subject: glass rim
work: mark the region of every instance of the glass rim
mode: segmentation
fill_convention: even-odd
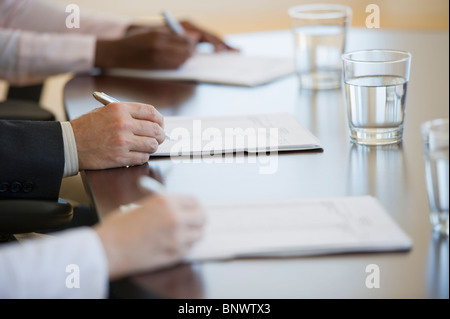
[[[307,19],[333,19],[347,17],[351,16],[353,11],[350,7],[344,5],[334,4],[306,4],[294,6],[288,9],[288,13],[292,18]],[[306,11],[319,10],[328,10],[334,10],[331,12],[315,13]]]
[[[346,62],[356,63],[373,64],[399,63],[400,62],[408,61],[411,59],[412,55],[410,52],[406,51],[390,49],[372,49],[368,50],[360,50],[343,53],[341,56],[342,60]],[[358,60],[350,57],[352,55],[361,54],[363,53],[391,53],[403,55],[404,56],[396,59],[392,59],[384,61],[364,60]]]
[[[424,134],[430,130],[431,128],[444,125],[449,125],[449,118],[436,118],[422,123],[421,126],[422,133]]]

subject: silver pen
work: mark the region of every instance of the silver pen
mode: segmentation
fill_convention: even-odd
[[[141,176],[138,180],[138,185],[141,189],[145,190],[150,191],[156,194],[162,194],[166,193],[165,186],[155,179],[149,177],[144,175],[145,176]]]
[[[182,26],[175,17],[172,16],[168,11],[164,11],[162,14],[166,22],[173,32],[178,35],[183,35],[184,33],[184,29]]]
[[[98,101],[102,103],[104,105],[108,105],[106,104],[112,103],[121,102],[115,98],[110,96],[105,93],[96,91],[96,92],[93,93],[94,98]],[[166,133],[165,134],[166,139],[171,140],[170,136]]]
[[[158,181],[147,176],[143,175],[138,180],[138,186],[141,190],[145,191],[149,191],[155,194],[156,195],[164,195],[166,192],[164,185],[162,184]],[[136,209],[143,206],[133,203],[129,203],[131,204],[124,205],[120,205],[120,211],[125,213]]]

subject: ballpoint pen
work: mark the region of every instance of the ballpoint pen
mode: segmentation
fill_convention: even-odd
[[[143,190],[145,191],[149,191],[155,194],[156,195],[162,195],[166,193],[166,189],[163,184],[162,184],[155,179],[149,177],[144,175],[142,175],[138,180],[138,187]],[[133,210],[137,208],[142,207],[143,206],[138,204],[132,203],[124,205],[120,205],[119,208],[122,213],[125,213]]]
[[[184,33],[184,29],[182,26],[175,17],[172,16],[168,11],[164,11],[162,14],[166,22],[173,32],[177,34],[178,35],[183,35]]]
[[[105,93],[101,92],[94,92],[93,95],[96,100],[100,102],[104,105],[106,105],[110,103],[120,102],[120,101],[110,96]],[[166,139],[171,140],[170,136],[166,133],[165,134]]]
[[[149,191],[157,195],[162,195],[166,193],[165,186],[158,181],[147,176],[144,175],[138,178],[138,186],[141,190],[148,191]],[[141,205],[133,203],[132,203],[124,205],[120,205],[120,211],[125,213],[126,212],[131,211],[137,208],[142,207]]]
[[[156,194],[162,194],[166,192],[164,185],[155,179],[149,177],[144,175],[145,176],[141,176],[138,180],[138,183],[139,187],[145,190],[150,191]]]

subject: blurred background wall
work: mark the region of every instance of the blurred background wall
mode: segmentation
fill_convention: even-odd
[[[368,4],[377,4],[380,9],[380,28],[438,29],[449,29],[449,0],[443,0],[297,0],[126,0],[53,0],[64,4],[75,3],[83,7],[115,13],[119,13],[134,19],[143,20],[158,18],[162,10],[169,10],[178,18],[188,18],[213,31],[222,34],[289,28],[290,24],[287,14],[287,9],[295,5],[309,3],[336,3],[348,5],[353,9],[353,26],[364,26],[367,15],[365,9]]]

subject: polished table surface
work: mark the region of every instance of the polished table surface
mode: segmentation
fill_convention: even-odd
[[[433,235],[430,228],[420,133],[420,123],[430,119],[449,116],[449,34],[437,32],[354,29],[349,32],[347,51],[358,49],[383,48],[406,50],[412,53],[411,79],[409,84],[404,138],[402,143],[388,146],[370,147],[352,144],[349,139],[342,90],[311,91],[300,89],[295,74],[265,85],[251,88],[182,82],[87,75],[76,76],[66,85],[64,97],[68,118],[72,119],[100,105],[92,97],[92,91],[104,91],[123,101],[138,101],[157,106],[163,115],[191,115],[195,116],[285,112],[293,113],[302,124],[320,139],[324,148],[324,152],[297,152],[281,153],[276,157],[277,173],[264,175],[259,173],[260,163],[254,163],[244,156],[236,155],[234,163],[206,163],[197,159],[175,164],[169,158],[161,159],[151,158],[147,165],[98,171],[85,171],[83,178],[101,219],[120,205],[130,204],[143,196],[136,186],[136,178],[145,173],[163,181],[169,192],[195,195],[200,201],[259,199],[288,199],[349,196],[370,194],[378,198],[392,217],[413,240],[413,248],[407,252],[346,254],[328,256],[293,258],[254,258],[178,265],[169,269],[136,275],[112,285],[117,296],[126,297],[213,298],[449,298],[449,239]],[[241,48],[243,54],[285,57],[292,57],[293,43],[289,30],[232,35],[227,38],[229,43]],[[366,266],[376,264],[380,271],[380,288],[366,288]]]

